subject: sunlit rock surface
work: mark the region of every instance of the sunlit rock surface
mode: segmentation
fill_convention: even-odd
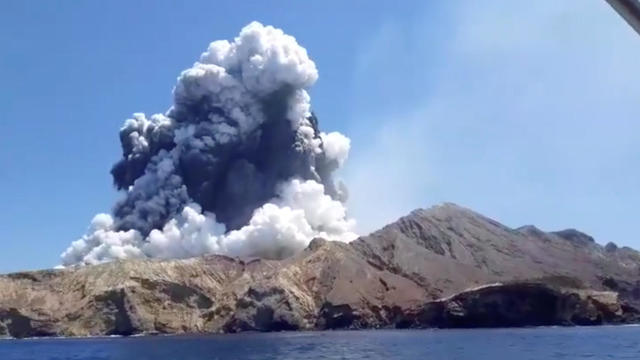
[[[424,210],[417,210],[376,232],[348,244],[315,239],[303,252],[284,260],[237,259],[214,255],[184,260],[157,261],[133,260],[82,267],[0,275],[0,337],[123,335],[146,333],[192,333],[394,327],[472,327],[610,324],[637,322],[640,302],[640,254],[632,249],[598,245],[592,238],[575,230],[548,233],[531,226],[512,229],[464,208],[449,203]]]

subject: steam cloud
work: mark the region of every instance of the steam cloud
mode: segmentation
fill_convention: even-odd
[[[346,198],[346,188],[333,180],[332,173],[346,162],[351,140],[337,132],[323,133],[319,131],[317,119],[310,111],[310,97],[306,90],[318,79],[316,66],[296,40],[279,29],[252,22],[232,41],[213,41],[194,65],[180,74],[173,92],[173,104],[166,113],[147,116],[138,112],[122,126],[120,134],[123,156],[111,169],[115,186],[126,194],[115,206],[111,215],[99,214],[94,217],[87,233],[73,244],[61,255],[63,265],[90,264],[125,258],[182,258],[212,253],[282,259],[302,249],[316,236],[345,242],[354,239],[354,221],[348,218],[343,203]]]

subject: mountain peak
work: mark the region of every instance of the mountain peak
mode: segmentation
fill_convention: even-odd
[[[427,208],[419,208],[412,211],[405,217],[418,216],[422,217],[426,216],[430,216],[439,214],[448,215],[458,214],[473,215],[479,216],[481,215],[470,209],[451,202],[444,202],[437,204],[433,205]]]
[[[553,232],[551,233],[564,239],[575,243],[582,244],[595,244],[594,238],[582,232],[572,228],[563,230],[559,231]]]

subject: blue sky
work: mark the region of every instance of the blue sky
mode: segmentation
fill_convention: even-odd
[[[444,201],[460,203],[513,227],[531,223],[549,231],[573,226],[594,236],[598,241],[640,247],[640,239],[634,230],[638,217],[640,158],[640,84],[636,72],[640,51],[640,38],[602,1],[466,1],[448,2],[399,1],[370,1],[280,2],[190,1],[188,6],[173,1],[49,2],[4,1],[0,6],[0,175],[0,272],[56,266],[60,252],[83,233],[95,213],[108,211],[119,195],[112,188],[109,168],[119,157],[118,128],[134,112],[165,112],[171,101],[171,90],[180,71],[190,66],[211,41],[235,37],[241,27],[254,20],[279,27],[297,38],[317,64],[321,77],[310,93],[324,131],[339,130],[352,138],[352,155],[341,175],[351,190],[349,206],[361,232],[372,230],[412,210]]]

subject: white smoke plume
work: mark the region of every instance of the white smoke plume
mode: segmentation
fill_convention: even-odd
[[[182,72],[174,89],[174,103],[166,113],[147,116],[138,112],[125,122],[119,134],[124,157],[111,169],[115,185],[124,192],[124,198],[115,205],[112,214],[99,214],[94,217],[86,234],[71,244],[61,257],[63,266],[98,263],[125,258],[183,258],[215,253],[247,257],[284,258],[301,250],[315,237],[344,241],[354,240],[354,221],[348,218],[343,202],[346,198],[346,189],[333,181],[332,173],[344,164],[348,156],[350,140],[338,132],[324,133],[319,131],[316,116],[312,114],[308,89],[319,78],[315,64],[294,38],[273,27],[254,22],[245,27],[233,41],[214,41],[192,67]]]

